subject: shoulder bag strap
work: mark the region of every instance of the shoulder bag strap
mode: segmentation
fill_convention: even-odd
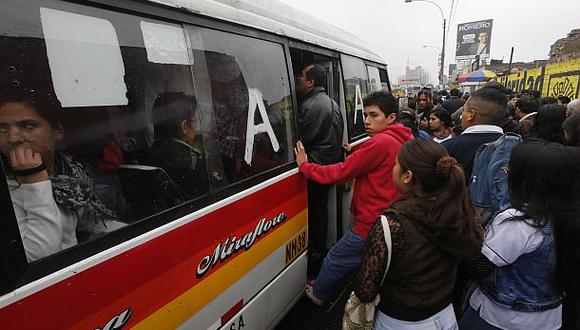
[[[381,288],[385,279],[391,262],[392,254],[392,241],[390,229],[387,218],[385,215],[381,215],[381,221],[383,229],[384,234],[384,238],[387,246],[387,253],[388,259],[386,268],[381,283]]]

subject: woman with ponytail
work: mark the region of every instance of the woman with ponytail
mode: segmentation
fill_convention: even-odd
[[[481,251],[483,232],[469,200],[462,169],[440,144],[425,139],[415,139],[405,143],[399,153],[392,174],[396,189],[404,195],[401,199],[391,204],[384,214],[388,222],[392,239],[391,259],[385,280],[381,283],[388,261],[388,253],[381,222],[377,220],[371,230],[363,252],[363,262],[354,284],[355,295],[363,302],[372,301],[379,292],[381,297],[374,323],[374,329],[457,329],[457,324],[451,303],[458,263],[473,258]]]

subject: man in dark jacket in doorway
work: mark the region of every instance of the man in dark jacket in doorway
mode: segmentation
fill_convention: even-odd
[[[326,75],[325,69],[317,64],[305,66],[296,79],[296,85],[300,103],[300,118],[299,125],[300,135],[310,161],[322,165],[327,165],[339,162],[343,160],[342,140],[344,125],[339,106],[325,93]],[[326,245],[328,222],[328,212],[327,208],[329,192],[331,185],[324,185],[308,180],[308,190],[309,224],[308,228],[310,273],[316,273],[320,263],[326,252]]]

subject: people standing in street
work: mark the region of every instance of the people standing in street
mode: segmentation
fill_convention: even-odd
[[[433,141],[440,143],[448,140],[452,138],[452,130],[453,124],[451,118],[451,116],[448,111],[442,108],[438,108],[430,113],[429,118],[429,126],[431,133],[433,137]]]
[[[535,119],[535,123],[531,131],[531,136],[549,142],[565,144],[565,139],[564,132],[562,125],[565,119],[566,119],[564,107],[556,104],[541,105]]]
[[[562,106],[566,107],[567,105],[571,100],[568,96],[561,95],[557,97],[557,104]]]
[[[339,162],[343,159],[342,140],[344,125],[339,106],[325,92],[326,78],[326,72],[322,66],[315,64],[305,66],[296,79],[296,85],[300,100],[300,113],[299,130],[302,142],[307,153],[310,162],[321,165],[329,165]],[[309,272],[314,274],[318,270],[320,262],[326,253],[326,246],[328,222],[328,213],[327,206],[331,184],[322,184],[312,180],[308,180],[308,212],[309,224],[308,228],[309,250]]]
[[[465,104],[465,101],[460,98],[459,97],[459,90],[455,88],[454,88],[450,90],[450,98],[447,100],[443,102],[442,107],[447,110],[450,114],[454,113]]]
[[[413,138],[411,130],[401,124],[395,124],[398,111],[398,103],[391,93],[383,92],[376,92],[371,94],[363,100],[364,107],[363,111],[365,128],[367,133],[371,138],[356,147],[344,162],[324,166],[310,161],[301,142],[298,142],[295,151],[300,171],[310,180],[323,184],[339,184],[355,179],[355,183],[350,212],[354,224],[340,240],[333,246],[324,260],[320,271],[315,281],[308,281],[306,288],[306,294],[315,304],[322,305],[325,300],[329,298],[338,284],[351,272],[360,266],[362,249],[369,231],[375,220],[389,205],[393,201],[400,197],[393,184],[391,171],[395,163],[396,154],[404,142]]]
[[[568,117],[575,114],[580,114],[580,99],[575,99],[568,103],[566,107],[566,116]]]
[[[431,136],[427,132],[418,129],[416,119],[413,111],[409,109],[402,109],[397,116],[396,123],[400,123],[409,128],[415,138],[431,139]]]
[[[428,117],[429,113],[433,108],[432,99],[432,95],[430,91],[426,89],[422,89],[418,94],[417,99],[417,106],[416,113],[419,129],[428,130]]]
[[[464,105],[461,117],[462,134],[455,137],[442,143],[449,153],[451,157],[455,158],[463,168],[467,181],[470,178],[475,154],[481,145],[498,139],[503,133],[502,128],[498,126],[498,122],[505,117],[505,111],[507,104],[507,100],[506,95],[494,88],[482,88],[472,94],[470,98]]]
[[[486,228],[485,242],[481,252],[472,264],[472,272],[477,281],[468,302],[469,306],[460,324],[460,329],[478,330],[493,329],[512,329],[517,330],[540,329],[552,330],[561,329],[577,329],[579,325],[562,327],[562,304],[565,293],[570,302],[578,302],[579,287],[577,279],[580,258],[578,243],[579,227],[578,222],[580,195],[577,164],[580,159],[580,149],[573,147],[565,147],[557,143],[529,142],[517,146],[513,149],[508,167],[510,199],[512,207],[498,214]]]
[[[516,101],[516,106],[515,117],[519,122],[520,130],[524,136],[530,134],[535,121],[535,117],[539,108],[539,103],[537,99],[533,97],[529,96],[524,96]]]
[[[390,265],[382,286],[381,282],[388,260],[388,253],[381,222],[377,220],[371,230],[364,248],[362,266],[354,282],[354,293],[363,302],[371,302],[379,292],[381,297],[373,329],[457,329],[457,323],[451,303],[458,263],[463,260],[471,260],[481,251],[483,232],[469,199],[462,170],[455,159],[451,158],[443,147],[436,143],[425,139],[416,139],[405,143],[399,152],[392,174],[394,185],[403,197],[390,205],[385,215],[389,224],[392,241],[392,247]]]
[[[578,115],[573,115],[569,117],[564,121],[562,125],[564,132],[566,143],[567,145],[580,147],[580,114]]]

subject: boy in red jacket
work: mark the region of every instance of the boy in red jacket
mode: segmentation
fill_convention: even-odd
[[[300,171],[309,179],[322,184],[340,184],[356,178],[350,212],[355,223],[342,238],[333,246],[324,260],[320,273],[315,281],[309,281],[306,286],[306,294],[316,305],[322,305],[324,301],[332,292],[336,285],[352,271],[360,266],[362,250],[370,228],[383,211],[387,209],[389,204],[400,196],[392,183],[392,172],[399,149],[404,142],[413,138],[411,130],[400,124],[394,124],[398,111],[398,103],[392,94],[384,92],[375,92],[363,100],[364,108],[364,121],[366,132],[371,138],[355,148],[354,152],[343,162],[325,166],[309,163],[302,143],[298,141],[295,151]]]

